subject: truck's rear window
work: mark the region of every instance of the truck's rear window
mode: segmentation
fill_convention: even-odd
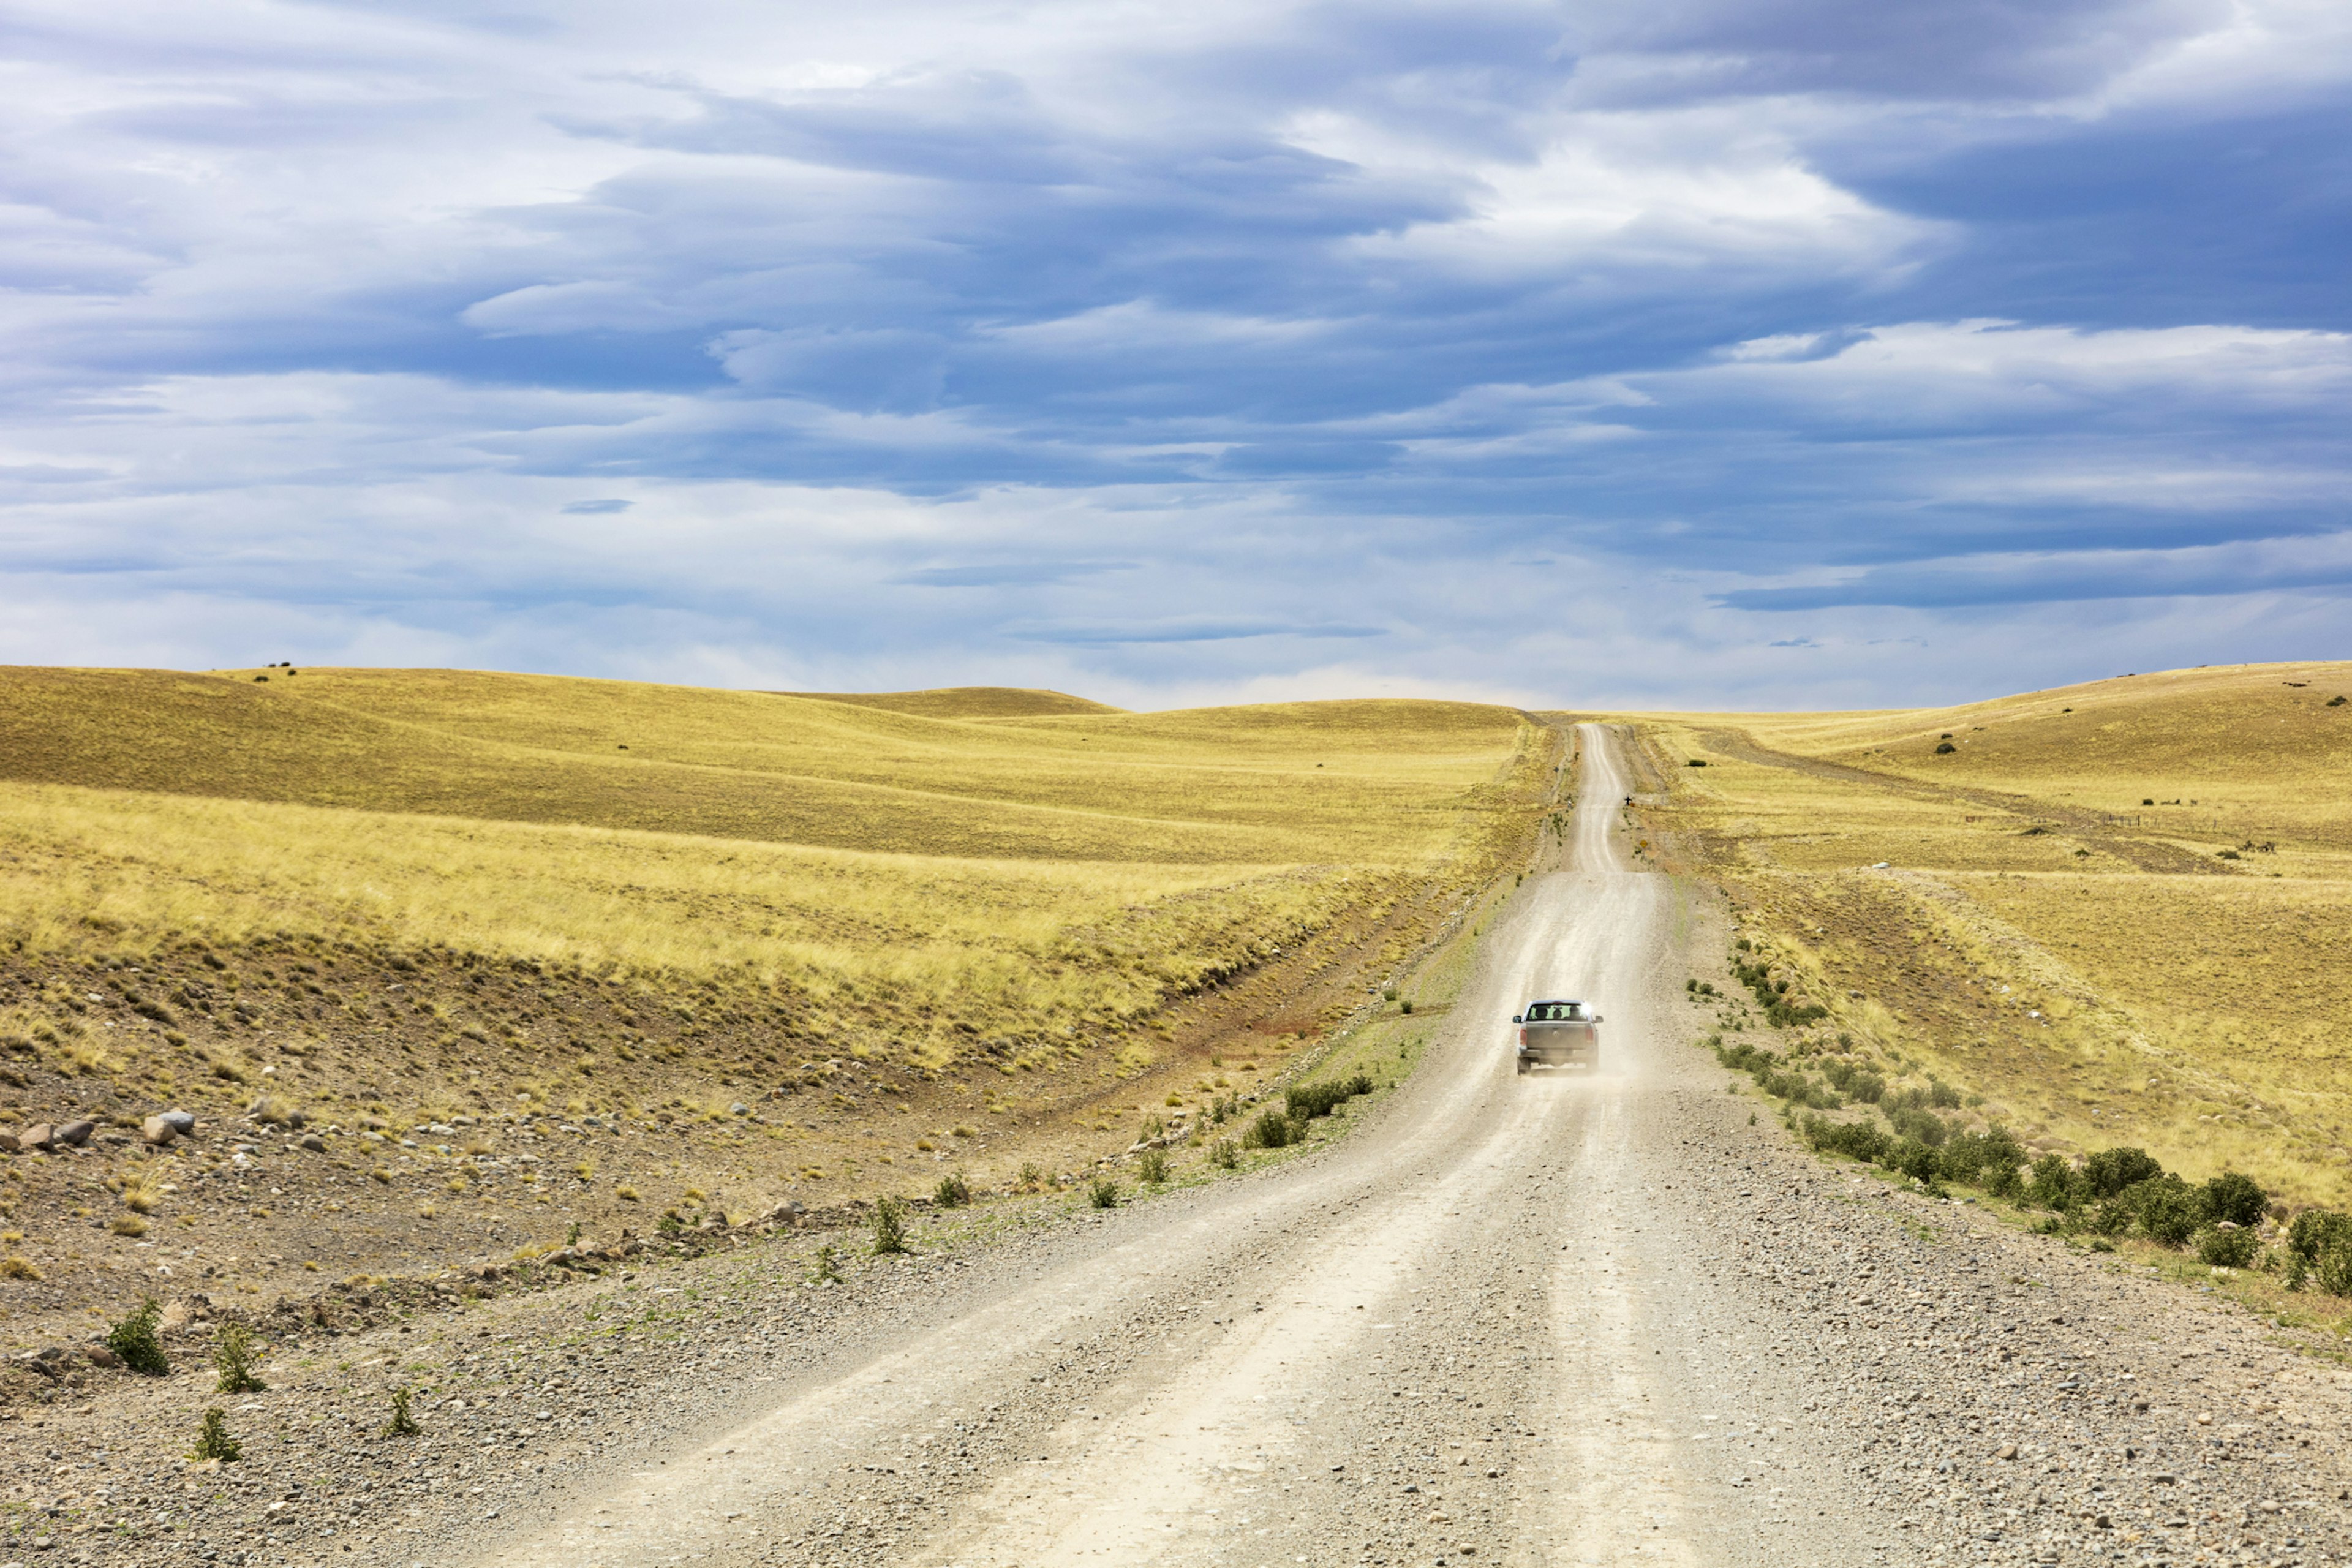
[[[1580,1003],[1539,1003],[1529,1006],[1525,1016],[1527,1022],[1582,1021],[1585,1016]]]

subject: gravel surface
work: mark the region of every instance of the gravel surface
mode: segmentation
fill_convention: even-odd
[[[2337,1366],[2272,1343],[2246,1313],[1801,1152],[1692,1038],[1683,979],[1717,973],[1725,933],[1713,895],[1626,866],[1612,805],[1622,794],[1611,745],[1591,729],[1571,869],[1530,879],[1486,939],[1478,968],[1412,1080],[1341,1142],[1259,1172],[1101,1213],[1057,1199],[927,1220],[914,1258],[847,1262],[841,1286],[805,1284],[814,1238],[786,1237],[375,1328],[270,1363],[270,1393],[220,1400],[193,1371],[157,1384],[113,1378],[84,1406],[50,1405],[0,1425],[0,1456],[16,1485],[10,1560],[410,1564],[904,1563],[992,1568],[1065,1563],[2330,1563],[2348,1554],[2344,1447],[2352,1383]],[[1515,1076],[1505,1047],[1517,1002],[1580,994],[1606,1015],[1601,1074]],[[225,1405],[247,1457],[212,1470],[177,1460],[205,1403]],[[416,1384],[420,1436],[375,1436],[394,1383]]]

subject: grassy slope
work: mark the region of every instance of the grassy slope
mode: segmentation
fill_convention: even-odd
[[[2305,1200],[2351,1197],[2352,1071],[2341,1046],[2352,994],[2352,814],[2341,809],[2352,734],[2347,664],[2218,668],[2137,677],[1933,711],[1873,714],[1675,716],[1652,721],[1670,762],[1706,758],[1707,770],[1675,768],[1673,811],[1662,816],[1738,887],[1782,961],[1837,1016],[1828,1025],[1912,1056],[1981,1092],[2032,1131],[2084,1147],[2134,1142],[2191,1173],[2237,1165]]]
[[[653,1215],[921,1189],[946,1165],[1001,1184],[1034,1158],[1061,1170],[1130,1142],[1139,1121],[1255,1082],[1413,951],[1423,932],[1531,828],[1552,755],[1549,738],[1508,710],[1435,703],[1339,703],[1137,715],[1052,700],[1034,713],[992,691],[884,708],[787,696],[464,673],[305,670],[299,674],[0,670],[0,1118],[126,1121],[179,1100],[214,1127],[266,1089],[340,1127],[325,1157],[271,1172],[286,1198],[188,1183],[154,1217],[178,1243],[256,1260],[255,1290],[286,1258],[361,1271],[499,1248],[567,1221],[645,1224]],[[107,1299],[136,1238],[83,1226],[95,1182],[153,1162],[132,1147],[83,1164],[19,1158],[0,1197],[0,1256],[22,1250],[49,1279],[0,1286],[31,1311]],[[619,1122],[579,1167],[495,1172],[458,1150],[399,1152],[356,1136],[365,1123],[480,1119],[473,1137],[501,1152],[521,1111]],[[219,1151],[165,1156],[167,1173],[219,1161]]]
[[[268,682],[171,672],[0,671],[0,778],[252,800],[608,827],[914,854],[1216,864],[1412,858],[1426,849],[1424,808],[1488,777],[1514,742],[1518,721],[1505,710],[1430,702],[1296,704],[1199,714],[1048,716],[1015,722],[944,720],[794,697],[469,672],[308,670]]]
[[[1069,714],[1099,714],[1123,711],[1106,704],[1052,690],[993,687],[968,687],[883,693],[779,693],[787,695],[931,718],[958,719],[1022,718]]]

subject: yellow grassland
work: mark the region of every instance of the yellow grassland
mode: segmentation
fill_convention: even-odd
[[[1672,783],[1656,827],[1733,890],[1750,934],[1833,1015],[1813,1032],[1824,1041],[1841,1032],[1989,1097],[1981,1110],[2054,1145],[2138,1144],[2191,1175],[2242,1168],[2298,1202],[2352,1201],[2352,664],[2237,666],[2139,676],[1938,710],[1895,713],[1654,716],[1645,724]]]
[[[463,671],[322,670],[202,673],[0,668],[0,778],[373,810],[646,830],[917,855],[1236,865],[1421,861],[1455,837],[1466,793],[1493,783],[1524,724],[1510,710],[1429,700],[1307,703],[1155,714],[1047,713],[1005,718],[992,688],[967,699],[977,716],[959,719],[795,696]]]
[[[1475,876],[1515,816],[1514,779],[1541,773],[1547,734],[1507,710],[1441,703],[1326,703],[1150,715],[1102,711],[1006,718],[1003,694],[984,690],[973,720],[921,716],[800,698],[478,673],[302,670],[298,677],[18,669],[1,673],[0,941],[28,959],[296,937],[520,959],[607,977],[684,979],[807,998],[803,1026],[861,1049],[935,1064],[976,1030],[1047,1048],[1253,963],[1351,910],[1385,906],[1413,888]]]

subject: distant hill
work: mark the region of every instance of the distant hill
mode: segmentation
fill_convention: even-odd
[[[479,671],[319,668],[211,672],[0,668],[0,779],[310,805],[674,833],[784,844],[939,856],[1255,865],[1418,858],[1451,832],[1426,807],[1491,774],[1515,744],[1521,720],[1506,708],[1437,702],[1302,703],[1135,715],[1061,694],[991,689],[843,699]]]
[[[880,693],[780,692],[775,695],[809,699],[929,718],[950,719],[986,719],[1118,713],[1127,710],[1054,690],[982,686]]]

